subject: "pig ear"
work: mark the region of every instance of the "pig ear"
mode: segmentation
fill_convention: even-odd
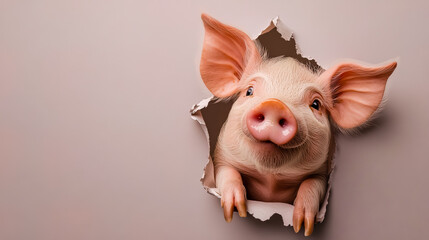
[[[201,59],[200,68],[201,77],[209,90],[217,97],[227,97],[232,95],[238,91],[239,84],[238,83],[244,73],[249,71],[256,66],[260,59],[260,55],[255,44],[246,34],[239,30],[230,26],[224,24],[205,14],[201,14],[205,29],[205,34]]]
[[[326,71],[318,78],[325,83],[331,93],[331,106],[328,107],[332,118],[338,126],[344,129],[349,129],[357,127],[365,123],[377,109],[382,100],[387,80],[396,67],[397,63],[393,62],[389,64],[381,67],[365,67],[351,63],[345,63],[339,64]]]

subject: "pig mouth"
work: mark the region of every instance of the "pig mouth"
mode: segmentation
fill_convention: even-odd
[[[299,143],[295,142],[293,143],[289,143],[282,145],[278,145],[269,140],[261,141],[254,139],[252,139],[252,143],[253,141],[254,145],[257,145],[260,150],[274,150],[285,151],[299,148],[301,146],[306,142],[304,141],[299,141]]]
[[[280,153],[288,150],[288,149],[278,145],[268,140],[266,141],[261,141],[255,140],[254,144],[256,149],[261,153],[267,153],[278,152]]]
[[[290,164],[300,158],[302,152],[302,148],[305,148],[306,138],[302,138],[294,140],[284,145],[278,145],[268,140],[262,141],[254,139],[252,136],[248,136],[247,140],[250,144],[250,148],[249,150],[255,154],[258,164],[268,169],[276,169],[281,167],[286,164]]]
[[[256,155],[257,163],[267,169],[277,169],[285,165],[285,164],[289,164],[295,161],[300,158],[302,152],[300,146],[304,144],[304,141],[298,146],[291,147],[285,148],[284,146],[280,146],[270,141],[259,141],[253,139],[251,145],[252,150]]]
[[[302,153],[302,148],[306,148],[306,144],[308,136],[303,128],[299,129],[295,137],[287,143],[283,145],[278,145],[273,142],[269,140],[258,140],[254,138],[246,128],[242,128],[244,136],[243,140],[247,142],[250,148],[248,149],[257,160],[258,164],[262,167],[266,169],[277,169],[287,164],[291,164],[301,157]]]
[[[256,144],[260,144],[260,145],[265,147],[270,148],[282,149],[282,147],[276,144],[271,141],[267,140],[263,141],[254,140]]]

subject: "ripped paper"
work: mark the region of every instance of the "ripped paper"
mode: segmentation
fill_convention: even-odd
[[[233,100],[228,102],[222,101],[217,101],[215,96],[203,100],[190,109],[192,119],[199,122],[207,138],[209,146],[209,153],[208,162],[205,168],[201,181],[205,190],[220,199],[220,195],[215,185],[213,161],[212,160],[213,154],[220,131],[224,123],[233,104]],[[295,40],[291,31],[276,17],[271,22],[269,26],[255,39],[266,51],[269,58],[281,56],[291,57],[308,66],[315,71],[322,69],[314,59],[302,56],[297,47]],[[294,206],[288,203],[272,202],[266,202],[251,200],[247,200],[247,211],[256,218],[265,221],[269,219],[276,213],[282,217],[285,226],[292,226],[292,219]],[[316,222],[323,222],[328,201],[332,178],[332,171],[334,167],[333,159],[332,161],[327,191],[323,202],[316,217]]]

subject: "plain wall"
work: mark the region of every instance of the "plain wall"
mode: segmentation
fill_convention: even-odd
[[[201,81],[198,70],[204,30],[199,15],[205,12],[246,32],[254,39],[276,15],[293,31],[303,55],[314,57],[325,69],[338,59],[351,58],[377,64],[399,56],[398,67],[388,82],[386,107],[376,125],[358,136],[344,136],[339,138],[333,186],[325,221],[317,225],[311,239],[427,239],[429,216],[429,173],[429,126],[428,95],[429,19],[427,1],[224,1],[100,1],[13,0],[0,2],[0,240],[97,239],[304,239],[303,231],[296,235],[291,227],[283,227],[279,215],[264,223],[251,217],[242,219],[235,213],[232,223],[225,223],[219,200],[204,191],[199,181],[207,160],[208,150],[204,134],[197,123],[190,118],[190,106],[211,95]]]

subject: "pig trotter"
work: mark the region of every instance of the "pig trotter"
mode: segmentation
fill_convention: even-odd
[[[246,217],[247,215],[246,203],[245,188],[242,183],[238,181],[226,183],[225,184],[221,191],[221,205],[224,210],[224,217],[226,222],[230,222],[232,219],[234,207],[236,207],[238,211],[240,217]]]
[[[307,236],[311,235],[313,231],[315,221],[315,217],[319,210],[319,205],[324,196],[325,189],[326,183],[326,179],[322,177],[318,178],[311,178],[306,180],[301,184],[296,198],[294,202],[293,222],[293,226],[296,233],[300,231],[303,221],[304,223],[305,231],[304,235]]]
[[[314,226],[315,216],[318,211],[319,205],[318,201],[313,203],[310,201],[306,201],[302,198],[298,199],[298,197],[295,202],[295,204],[293,216],[293,226],[296,233],[300,231],[302,223],[304,222],[305,231],[304,235],[307,236],[311,235]]]

